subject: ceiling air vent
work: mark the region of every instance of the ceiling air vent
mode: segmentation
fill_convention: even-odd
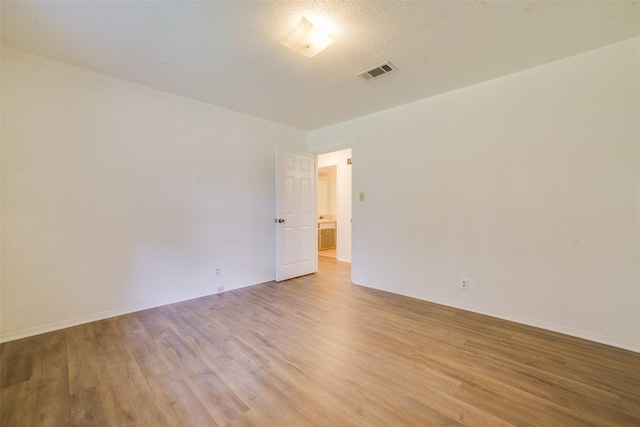
[[[390,62],[386,62],[375,67],[367,71],[362,72],[357,75],[368,81],[380,77],[397,70],[395,66]]]

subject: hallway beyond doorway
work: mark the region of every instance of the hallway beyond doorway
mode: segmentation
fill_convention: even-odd
[[[336,249],[334,248],[332,249],[320,250],[318,251],[318,255],[319,257],[336,258]]]

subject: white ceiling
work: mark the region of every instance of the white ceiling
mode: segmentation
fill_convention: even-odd
[[[374,1],[133,1],[43,1],[3,1],[1,5],[2,43],[40,55],[176,94],[306,130],[314,129],[511,73],[640,35],[640,3],[615,1],[596,2],[538,1],[491,2],[418,1],[408,2]],[[311,21],[327,21],[339,39],[315,58],[307,58],[282,46],[279,42],[304,14]],[[356,74],[388,60],[400,71],[369,82],[360,79]]]

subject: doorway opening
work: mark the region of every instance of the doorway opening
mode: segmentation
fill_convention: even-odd
[[[351,148],[317,155],[317,187],[316,198],[318,229],[318,258],[332,258],[342,262],[351,262],[352,235],[351,229],[352,209],[352,191]]]

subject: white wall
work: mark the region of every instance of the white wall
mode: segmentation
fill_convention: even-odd
[[[319,152],[342,145],[354,147],[354,193],[366,192],[366,201],[354,203],[353,279],[355,283],[534,325],[640,352],[640,38],[621,43],[487,82],[311,132],[309,136],[309,149]],[[462,277],[470,279],[470,290],[461,290],[459,286]]]
[[[213,293],[222,285],[227,290],[274,279],[274,155],[276,145],[302,151],[307,148],[304,132],[45,59],[6,47],[2,48],[2,245],[1,336],[4,341],[122,313]],[[221,267],[221,276],[215,276],[215,267]]]
[[[347,159],[351,158],[351,148],[322,154],[317,156],[318,167],[322,167],[336,165],[337,189],[337,238],[336,259],[345,262],[351,262],[352,244],[351,240],[352,232],[351,228],[352,206],[352,165],[347,165]]]

